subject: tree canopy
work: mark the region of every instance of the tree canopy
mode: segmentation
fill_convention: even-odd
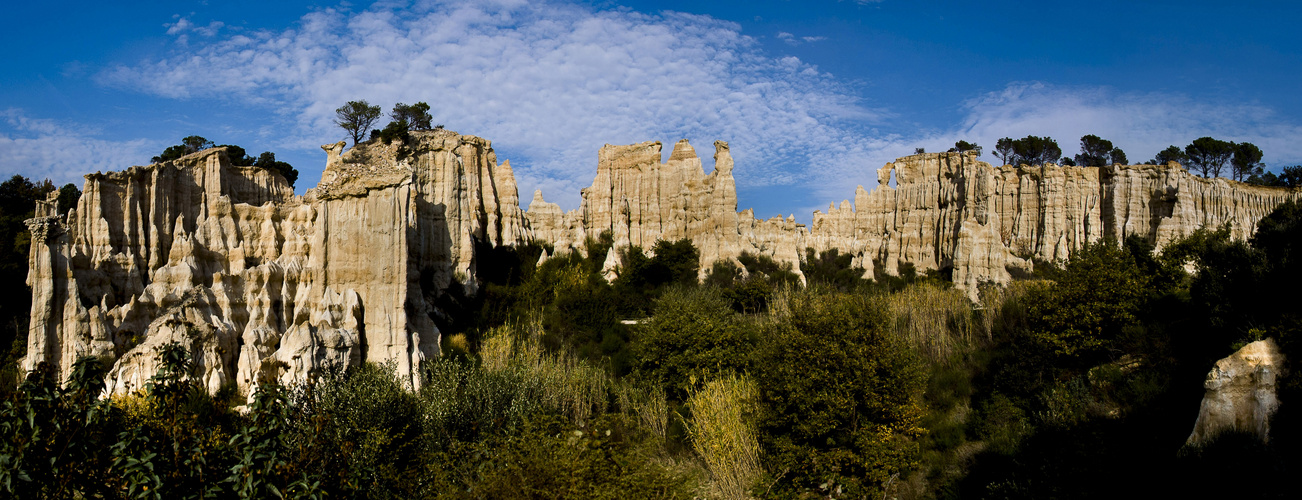
[[[1232,175],[1235,180],[1243,181],[1253,175],[1260,174],[1262,170],[1261,161],[1264,153],[1255,145],[1251,143],[1239,143],[1234,145],[1233,155],[1231,159]]]
[[[336,110],[337,119],[335,123],[351,135],[354,145],[358,144],[369,132],[381,115],[381,108],[377,105],[372,105],[363,99],[358,101],[350,101]]]
[[[151,163],[160,163],[177,159],[183,156],[215,147],[213,142],[201,136],[193,135],[182,139],[181,144],[167,147],[162,154],[155,156],[151,159]]]
[[[998,141],[996,147],[996,155],[1006,164],[1016,164],[1041,165],[1058,162],[1062,156],[1062,152],[1056,141],[1048,137],[1028,136],[1021,139],[1014,140],[1010,138],[1003,138]]]
[[[949,149],[949,152],[957,152],[976,151],[978,157],[981,156],[983,149],[981,146],[962,140],[956,142],[954,147]]]
[[[391,119],[395,122],[404,122],[409,130],[431,130],[432,117],[429,112],[430,106],[424,102],[418,102],[415,104],[409,105],[401,103],[397,103],[393,108],[390,114]]]
[[[1234,153],[1235,148],[1233,143],[1208,137],[1203,137],[1195,140],[1190,144],[1186,146],[1184,151],[1192,167],[1197,170],[1199,174],[1205,178],[1211,175],[1219,177],[1225,164]]]

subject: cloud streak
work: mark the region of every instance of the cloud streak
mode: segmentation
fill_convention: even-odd
[[[97,139],[98,131],[46,119],[30,118],[21,109],[11,108],[0,112],[0,172],[0,176],[6,179],[14,175],[22,175],[34,180],[50,179],[58,185],[72,183],[80,187],[83,182],[82,176],[88,172],[120,170],[150,155],[149,151],[159,148],[156,144],[148,140],[114,141]]]
[[[853,92],[828,75],[794,57],[770,57],[735,24],[704,16],[667,12],[653,15],[624,11],[596,11],[568,4],[485,3],[436,3],[408,8],[376,7],[359,13],[328,9],[305,15],[292,30],[233,34],[197,48],[179,46],[165,57],[112,68],[98,75],[101,82],[169,98],[236,97],[255,104],[287,110],[299,125],[284,140],[304,149],[343,135],[331,122],[334,109],[348,100],[363,99],[387,107],[396,102],[427,101],[437,122],[462,132],[486,136],[511,153],[522,187],[544,186],[548,195],[575,207],[579,188],[591,182],[597,149],[603,144],[690,138],[706,148],[716,138],[733,143],[742,183],[790,185],[805,182],[812,151],[836,148],[852,128],[884,120],[884,112],[866,107]]]
[[[767,53],[736,24],[705,16],[668,12],[653,14],[552,3],[502,2],[429,2],[407,7],[376,6],[360,11],[325,9],[304,15],[293,28],[279,31],[219,31],[220,22],[211,23],[202,44],[178,42],[167,55],[103,70],[97,77],[101,83],[163,97],[234,99],[273,110],[290,126],[276,129],[281,146],[307,150],[345,136],[332,122],[335,108],[350,100],[364,99],[387,108],[397,102],[428,101],[437,124],[494,140],[500,156],[512,159],[525,200],[536,186],[568,209],[578,206],[579,189],[591,182],[600,145],[690,138],[708,162],[709,143],[718,138],[731,142],[741,189],[788,186],[812,199],[829,201],[850,197],[857,183],[873,189],[878,167],[919,147],[943,151],[960,139],[978,142],[989,151],[999,137],[1053,136],[1068,154],[1075,152],[1080,135],[1096,134],[1113,141],[1138,163],[1170,144],[1182,145],[1201,135],[1256,143],[1268,153],[1267,161],[1302,161],[1301,129],[1263,107],[1231,103],[1200,103],[1179,95],[1124,92],[1032,82],[1016,83],[956,104],[953,125],[934,130],[914,130],[890,110],[866,106],[860,92],[799,58]],[[791,43],[813,43],[822,39],[781,33],[778,38]],[[199,32],[183,18],[168,29]],[[789,210],[785,203],[770,200],[767,208]]]

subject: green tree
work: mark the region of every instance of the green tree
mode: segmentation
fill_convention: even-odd
[[[1180,164],[1184,164],[1188,162],[1188,156],[1177,146],[1172,145],[1157,154],[1152,162],[1153,164],[1160,165],[1165,165],[1170,162],[1175,162]]]
[[[215,147],[214,143],[201,136],[193,135],[182,139],[181,144],[167,147],[162,154],[152,157],[151,163],[160,163],[175,160],[186,155],[194,153]]]
[[[432,117],[429,112],[430,106],[424,102],[417,102],[416,104],[408,105],[401,103],[397,103],[393,108],[390,114],[391,119],[396,122],[401,121],[405,122],[410,130],[431,130]]]
[[[920,434],[926,374],[916,354],[892,331],[890,314],[881,300],[860,295],[832,293],[813,287],[787,296],[782,307],[774,307],[772,328],[766,333],[752,373],[761,392],[762,404],[760,424],[771,471],[786,471],[779,489],[791,494],[800,491],[838,491],[851,498],[872,496],[892,475],[918,466],[918,449],[915,440]]]
[[[1081,152],[1074,157],[1075,163],[1081,166],[1100,167],[1108,164],[1111,157],[1111,153],[1114,148],[1112,142],[1091,134],[1081,137],[1080,142]]]
[[[633,346],[637,362],[638,371],[657,381],[675,399],[684,400],[690,390],[698,387],[709,379],[733,373],[742,373],[749,370],[752,352],[759,341],[753,330],[745,328],[719,289],[711,287],[672,287],[657,300],[656,313],[643,328],[638,329]]]
[[[995,149],[995,154],[1005,165],[1010,164],[1014,159],[1014,140],[1006,137],[998,140]]]
[[[1232,177],[1236,180],[1243,181],[1253,175],[1259,175],[1262,171],[1261,161],[1263,157],[1263,153],[1255,144],[1245,142],[1234,145],[1233,155],[1231,159],[1232,171]]]
[[[217,147],[221,147],[226,148],[226,155],[233,166],[252,166],[256,163],[256,158],[250,156],[244,148],[236,145],[224,144]]]
[[[1235,148],[1233,143],[1219,140],[1209,137],[1203,137],[1195,140],[1190,144],[1186,146],[1184,152],[1191,165],[1205,178],[1210,174],[1219,177],[1224,166],[1234,153]]]
[[[299,173],[293,166],[286,162],[276,160],[274,153],[268,151],[260,154],[258,158],[253,164],[254,166],[274,171],[280,174],[289,184],[293,188],[299,175]]]
[[[1118,147],[1114,147],[1109,153],[1109,160],[1110,164],[1120,164],[1124,165],[1129,163],[1126,155],[1123,150]]]
[[[1044,296],[1032,301],[1029,315],[1032,320],[1032,334],[1037,341],[1058,357],[1061,366],[1091,366],[1119,352],[1118,343],[1124,329],[1138,325],[1140,312],[1151,295],[1150,276],[1139,267],[1133,255],[1110,239],[1083,246],[1072,254],[1064,269]]]
[[[381,110],[378,105],[372,105],[363,99],[359,101],[350,101],[336,110],[336,119],[335,123],[349,133],[352,137],[354,145],[358,144],[363,137],[367,135],[380,116]]]
[[[982,147],[978,145],[962,140],[958,140],[953,148],[950,148],[949,152],[958,152],[975,151],[978,157],[980,157],[982,153]]]
[[[70,183],[60,187],[59,192],[57,206],[57,212],[62,215],[75,207],[81,196],[81,191],[74,184]]]
[[[1056,141],[1048,137],[1028,136],[1013,142],[1014,161],[1019,164],[1040,165],[1052,163],[1056,161],[1062,156],[1062,152]]]

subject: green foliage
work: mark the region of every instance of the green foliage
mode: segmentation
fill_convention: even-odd
[[[350,134],[355,145],[361,141],[362,137],[366,136],[380,116],[381,110],[378,105],[372,105],[363,99],[358,101],[350,101],[336,110],[336,124]]]
[[[998,141],[996,147],[996,155],[1006,164],[1042,165],[1057,162],[1062,156],[1062,152],[1056,141],[1048,137],[1028,136],[1021,139],[1014,140],[1010,138],[1003,138]]]
[[[1118,344],[1124,329],[1138,324],[1139,316],[1151,294],[1150,279],[1137,265],[1133,256],[1111,241],[1106,240],[1077,249],[1054,285],[1044,290],[1044,294],[1031,304],[1032,337],[1047,350],[1059,358],[1061,364],[1083,364],[1087,366],[1120,353],[1122,346]]]
[[[867,280],[863,279],[866,269],[853,265],[853,256],[849,254],[840,254],[838,249],[831,249],[817,254],[812,248],[807,248],[805,258],[801,263],[801,270],[809,284],[820,284],[833,287],[841,291],[852,291],[866,284]]]
[[[1195,140],[1184,148],[1184,152],[1191,166],[1206,178],[1209,174],[1219,177],[1224,165],[1231,157],[1236,149],[1233,143],[1214,139],[1210,137],[1203,137]]]
[[[1124,163],[1124,153],[1118,148],[1114,148],[1112,142],[1091,134],[1081,137],[1080,142],[1081,152],[1075,156],[1074,160],[1077,165],[1082,166],[1099,167],[1115,163]],[[1119,158],[1123,161],[1114,161]]]
[[[733,373],[746,372],[749,368],[751,353],[759,342],[757,333],[739,318],[719,289],[711,287],[692,288],[677,287],[668,289],[656,305],[657,312],[646,325],[638,329],[634,347],[638,371],[656,382],[673,398],[683,400],[688,392],[705,381]]]
[[[69,183],[59,189],[56,209],[58,214],[62,215],[67,214],[69,210],[75,208],[81,196],[81,190],[77,188],[74,184]]]
[[[288,163],[276,160],[274,153],[268,151],[260,154],[256,161],[252,165],[258,167],[274,171],[281,175],[288,183],[293,188],[299,175],[298,171]]]
[[[416,104],[408,105],[401,103],[397,103],[393,108],[390,114],[391,119],[395,122],[402,122],[408,125],[409,130],[431,130],[432,117],[429,112],[430,108],[429,104],[422,102],[417,102]]]
[[[155,156],[151,159],[151,163],[160,163],[177,159],[183,156],[205,150],[216,146],[213,142],[197,135],[184,137],[181,144],[168,147],[162,154]]]
[[[1164,165],[1170,162],[1175,162],[1180,164],[1184,164],[1188,162],[1188,157],[1180,147],[1172,145],[1166,149],[1158,153],[1152,161],[1151,163],[1159,165]]]
[[[949,152],[958,152],[975,151],[978,157],[980,157],[982,153],[982,147],[978,145],[962,140],[956,142],[954,147],[949,149]]]
[[[761,422],[770,471],[787,471],[781,478],[783,491],[839,491],[851,497],[871,494],[895,473],[917,466],[918,450],[915,439],[919,436],[925,373],[915,354],[891,331],[889,313],[881,301],[862,296],[832,293],[813,287],[784,296],[782,306],[772,308],[773,324],[757,354],[754,374],[764,405]]]
[[[1255,144],[1245,142],[1243,143],[1234,144],[1233,154],[1230,160],[1232,168],[1232,177],[1236,180],[1243,181],[1251,176],[1261,174],[1262,170],[1261,161],[1263,157],[1263,153]]]

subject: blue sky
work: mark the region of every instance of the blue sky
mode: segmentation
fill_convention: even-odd
[[[1081,134],[1098,134],[1124,149],[1133,163],[1149,159],[1159,150],[1204,136],[1258,144],[1270,169],[1302,163],[1302,45],[1295,34],[1302,7],[1293,2],[1014,2],[798,1],[530,2],[505,0],[473,2],[247,2],[17,3],[6,7],[10,24],[0,35],[0,172],[81,184],[81,174],[139,164],[190,134],[256,151],[271,150],[300,169],[299,193],[318,181],[325,156],[316,146],[345,137],[331,122],[334,109],[348,100],[364,98],[387,109],[397,102],[429,101],[437,124],[492,140],[500,158],[512,160],[526,204],[535,187],[567,209],[578,206],[579,189],[591,183],[600,145],[689,138],[710,167],[711,143],[718,138],[732,143],[741,208],[753,207],[761,217],[792,213],[805,222],[812,210],[852,196],[857,183],[873,189],[877,167],[918,147],[937,152],[964,138],[990,149],[1000,136],[1049,135],[1074,154]]]

